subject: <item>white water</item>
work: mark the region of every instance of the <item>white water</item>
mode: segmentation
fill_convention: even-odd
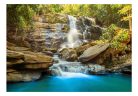
[[[86,73],[87,75],[89,71],[97,72],[103,70],[104,70],[106,69],[102,66],[95,64],[85,65],[79,62],[71,62],[65,61],[59,58],[58,55],[54,55],[53,58],[55,60],[59,62],[55,62],[53,65],[53,66],[50,67],[51,74],[55,76],[62,76],[69,77],[82,76],[86,76]]]
[[[61,49],[66,48],[72,48],[77,47],[82,43],[80,39],[79,38],[80,33],[78,32],[76,24],[77,20],[75,17],[68,15],[69,23],[70,30],[69,31],[67,35],[67,42],[66,42],[61,45]]]
[[[75,42],[79,40],[78,35],[79,35],[77,30],[76,23],[77,19],[75,17],[68,15],[69,21],[70,30],[68,34],[67,35],[68,47],[72,48],[75,47]]]
[[[65,61],[59,58],[58,55],[54,55],[53,59],[56,60],[58,60],[60,62],[53,64],[54,65],[50,67],[51,72],[52,70],[52,75],[61,76],[71,77],[74,76],[84,76],[86,75],[82,73],[87,73],[88,69],[87,71],[87,67],[86,69],[85,66],[84,66],[79,62],[71,62]]]

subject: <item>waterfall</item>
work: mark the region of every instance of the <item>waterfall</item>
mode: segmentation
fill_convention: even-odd
[[[67,35],[67,45],[70,49],[71,48],[78,46],[80,42],[79,37],[79,35],[76,24],[77,19],[75,17],[68,15],[69,20],[69,24],[70,28],[69,33]]]

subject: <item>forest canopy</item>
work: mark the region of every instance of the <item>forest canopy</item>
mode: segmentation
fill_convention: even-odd
[[[7,24],[10,25],[18,27],[16,28],[20,28],[31,27],[32,25],[32,16],[36,15],[49,14],[58,13],[67,14],[75,16],[87,16],[95,18],[98,21],[96,22],[100,22],[101,26],[107,27],[111,25],[112,24],[114,24],[120,27],[125,28],[129,28],[132,26],[128,26],[131,24],[131,18],[132,14],[131,9],[132,8],[130,4],[61,4],[63,5],[57,4],[21,4],[8,4],[7,7]]]

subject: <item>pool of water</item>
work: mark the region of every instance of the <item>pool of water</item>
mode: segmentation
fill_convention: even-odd
[[[7,86],[7,92],[131,92],[132,86],[131,80],[131,76],[127,75],[119,74],[112,74],[99,76],[95,75],[89,75],[81,74],[77,75],[73,74],[72,75],[64,76],[44,76],[41,80],[30,82],[12,83],[8,83]]]

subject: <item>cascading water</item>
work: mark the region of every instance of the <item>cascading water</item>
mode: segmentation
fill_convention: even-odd
[[[51,66],[49,70],[51,71],[52,75],[61,76],[77,76],[80,75],[78,76],[83,75],[83,76],[85,75],[81,73],[87,73],[88,71],[88,67],[83,65],[79,62],[71,62],[65,61],[59,58],[58,55],[54,55],[53,59],[57,61],[58,59],[59,62],[52,65],[54,66]]]
[[[76,23],[77,19],[75,17],[68,15],[69,21],[70,30],[68,34],[67,33],[68,47],[72,48],[75,47],[75,42],[79,40],[78,34],[79,35],[77,30]]]
[[[101,70],[105,70],[106,69],[102,66],[95,64],[91,64],[85,65],[79,62],[71,62],[65,61],[59,58],[58,55],[54,55],[53,59],[56,61],[58,61],[58,63],[52,64],[54,65],[49,68],[49,69],[51,73],[51,75],[58,76],[65,76],[69,77],[74,76],[87,76],[84,74],[89,74],[90,70],[92,72],[101,72]]]
[[[75,17],[68,15],[69,23],[70,30],[69,31],[67,35],[67,42],[66,42],[60,46],[62,47],[60,48],[67,48],[65,47],[72,48],[77,47],[82,43],[80,39],[79,40],[79,35],[80,35],[77,29],[77,28],[76,24],[77,20]]]

